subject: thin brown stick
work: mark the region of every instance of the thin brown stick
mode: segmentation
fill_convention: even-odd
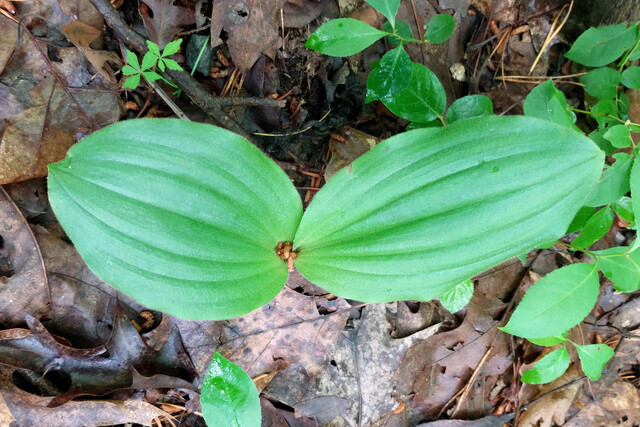
[[[421,28],[421,24],[418,18],[414,0],[411,0],[412,9],[416,26],[420,40],[423,40],[423,37]],[[424,65],[425,63],[426,66],[426,57],[424,43],[420,43],[422,59]]]
[[[544,42],[529,71],[529,75],[532,73],[540,58],[543,53],[547,48],[551,42],[557,35],[565,24],[572,10],[574,0],[571,0],[571,3],[569,5],[568,10],[561,23],[556,27],[557,22],[565,9],[566,5],[562,7],[561,11],[557,15],[552,23],[550,30],[546,37]]]

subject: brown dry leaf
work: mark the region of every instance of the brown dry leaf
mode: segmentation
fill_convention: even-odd
[[[349,126],[344,126],[335,133],[338,135],[332,135],[329,145],[332,155],[324,174],[325,180],[328,180],[341,169],[349,165],[356,159],[366,152],[373,148],[381,140]]]
[[[415,394],[413,400],[413,410],[428,419],[433,419],[439,414],[442,407],[467,385],[472,375],[476,373],[474,378],[483,383],[481,387],[470,387],[456,404],[461,417],[469,416],[475,418],[487,415],[483,402],[488,401],[486,394],[491,390],[501,374],[512,367],[512,359],[507,335],[500,332],[496,328],[511,296],[514,288],[519,285],[523,268],[521,263],[512,263],[490,274],[479,278],[473,298],[467,307],[467,312],[463,323],[457,328],[417,342],[410,348],[394,376],[399,397]]]
[[[214,2],[211,17],[211,46],[215,47],[223,42],[219,37],[222,30],[226,31],[228,36],[227,43],[234,64],[243,74],[247,73],[263,52],[274,60],[278,41],[278,30],[280,23],[280,13],[284,0],[219,0]]]
[[[226,357],[242,367],[252,377],[263,373],[276,371],[289,364],[295,363],[300,364],[309,372],[316,373],[320,371],[343,328],[350,313],[350,306],[342,299],[339,311],[326,315],[319,315],[313,298],[303,295],[285,287],[273,300],[264,306],[244,316],[224,321],[220,333],[221,346],[217,349]]]
[[[92,49],[89,45],[101,36],[101,32],[94,28],[80,21],[74,21],[61,28],[79,49],[81,50],[87,59],[105,79],[111,83],[117,83],[113,70],[108,66],[107,62],[113,62],[119,69],[123,63],[115,52],[109,51],[101,51]]]
[[[285,0],[284,3],[283,10],[284,26],[288,28],[299,28],[307,25],[319,16],[323,9],[326,0]]]
[[[3,34],[0,38],[0,75],[14,51],[17,38],[16,23],[4,16],[0,15],[0,34]],[[0,100],[4,95],[0,92]]]
[[[139,12],[142,18],[150,40],[154,42],[162,49],[181,31],[183,27],[194,24],[195,22],[194,8],[188,8],[181,5],[176,5],[174,0],[145,0],[140,2]]]
[[[262,394],[293,407],[305,408],[304,403],[322,397],[331,396],[339,398],[339,402],[350,402],[349,407],[327,408],[334,410],[320,414],[325,419],[339,415],[346,423],[334,425],[357,425],[360,418],[362,425],[368,425],[394,409],[401,403],[393,395],[393,373],[401,361],[407,349],[416,341],[431,336],[439,329],[440,325],[435,325],[406,338],[395,339],[391,336],[388,318],[395,310],[396,303],[367,305],[362,310],[360,318],[353,321],[353,328],[347,328],[339,335],[331,352],[326,355],[328,361],[318,374],[312,376],[299,364],[289,365],[285,371],[279,372]],[[310,383],[317,386],[309,387]]]
[[[583,386],[583,383],[579,382],[566,386],[564,386],[583,376],[573,364],[561,377],[550,383],[538,386],[523,385],[523,388],[535,387],[536,391],[532,399],[542,396],[550,391],[554,391],[536,401],[521,415],[519,423],[522,427],[550,427],[556,425],[563,425],[569,413],[569,411],[580,390]]]
[[[5,426],[9,426],[12,422],[16,421],[16,420],[11,413],[0,391],[0,425]]]
[[[152,425],[153,419],[159,417],[171,418],[168,413],[148,403],[134,400],[122,401],[96,401],[68,402],[64,405],[56,408],[47,407],[53,398],[36,396],[18,388],[13,384],[12,375],[15,369],[5,365],[0,364],[0,392],[11,412],[16,419],[19,427],[59,426],[72,427],[127,424],[132,423],[146,425]]]
[[[24,325],[25,314],[31,315],[42,318],[48,316],[50,312],[49,299],[49,291],[42,258],[33,234],[24,218],[2,187],[0,187],[0,324],[10,327]]]
[[[80,395],[105,395],[113,391],[128,388],[192,388],[190,382],[196,376],[191,363],[182,346],[177,327],[170,330],[159,350],[155,350],[147,345],[133,326],[121,307],[117,305],[111,338],[105,345],[87,349],[78,349],[62,343],[51,335],[37,319],[27,315],[29,330],[16,328],[0,331],[0,363],[18,368],[28,369],[38,375],[43,375],[48,372],[57,372],[68,379],[67,387],[61,387],[54,381],[53,386],[61,391],[47,404],[52,407],[59,406]]]
[[[104,86],[101,78],[93,79],[87,68],[87,62],[76,48],[56,48],[35,39],[29,32],[23,32],[20,44],[4,68],[0,87],[0,119],[0,184],[12,183],[47,174],[47,164],[63,159],[69,147],[89,131],[117,121],[120,115],[120,111],[116,85]],[[57,61],[48,61],[48,55],[57,55]],[[11,31],[18,32],[14,26]]]

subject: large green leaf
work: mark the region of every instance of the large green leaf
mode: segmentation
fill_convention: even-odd
[[[497,117],[491,116],[460,121],[444,128],[419,129],[399,135],[384,141],[334,176],[316,196],[306,212],[295,237],[294,245],[300,252],[295,264],[308,279],[330,291],[344,297],[373,302],[412,299],[428,300],[440,295],[466,279],[502,261],[562,236],[601,172],[604,155],[591,140],[569,129],[550,122],[528,117]]]
[[[577,263],[553,271],[536,282],[527,292],[514,312],[506,326],[500,329],[508,333],[529,339],[534,338],[543,338],[563,333],[581,322],[594,307],[599,293],[599,284],[597,268],[596,264]]]
[[[252,380],[240,367],[226,359],[216,351],[212,361],[206,372],[201,391],[201,399],[203,417],[209,427],[259,427],[261,423],[261,407],[258,392]]]
[[[394,96],[385,98],[382,101],[386,107],[395,114],[407,120],[419,123],[427,123],[437,119],[442,116],[446,106],[446,94],[442,85],[435,74],[424,65],[413,62],[411,64],[413,70],[408,83],[403,90],[398,93]]]
[[[380,99],[384,102],[392,99],[398,95],[409,83],[413,70],[411,59],[402,46],[398,46],[385,54],[381,59],[378,66],[371,71],[367,80],[367,87],[366,102],[369,102]]]
[[[317,29],[306,41],[305,47],[318,51],[326,55],[340,57],[353,55],[361,51],[369,46],[379,39],[390,34],[376,29],[362,21],[350,18],[339,18],[327,22]]]
[[[608,64],[620,58],[624,52],[632,47],[636,40],[636,35],[637,27],[635,24],[627,28],[627,24],[620,24],[595,28],[590,28],[579,36],[569,51],[565,53],[566,57],[581,64],[593,67],[600,67]]]
[[[288,268],[274,252],[278,242],[292,239],[302,214],[300,199],[290,181],[280,168],[244,139],[227,131],[207,125],[169,119],[144,119],[117,123],[92,134],[71,148],[64,160],[49,167],[49,197],[57,217],[89,267],[101,278],[147,306],[189,319],[220,319],[242,315],[266,303],[276,295],[285,283]]]

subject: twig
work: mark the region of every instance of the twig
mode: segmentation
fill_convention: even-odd
[[[539,52],[530,68],[529,73],[530,74],[532,73],[539,60],[544,52],[551,42],[558,34],[565,24],[571,12],[573,6],[574,0],[571,0],[566,14],[561,23],[556,27],[559,18],[566,7],[566,5],[564,6],[555,18],[551,26],[551,28],[545,39],[545,40]]]

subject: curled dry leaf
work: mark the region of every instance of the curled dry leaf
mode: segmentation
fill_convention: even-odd
[[[122,66],[122,61],[115,52],[111,51],[94,50],[89,45],[101,36],[101,32],[93,27],[87,25],[80,21],[74,21],[61,28],[69,37],[73,42],[83,53],[87,59],[105,79],[112,83],[117,83],[114,72],[106,62],[111,62],[118,66],[118,68]]]
[[[160,417],[171,417],[168,413],[146,402],[132,400],[124,401],[98,401],[68,402],[63,406],[55,408],[48,407],[53,398],[37,396],[22,390],[14,385],[12,379],[14,368],[0,364],[0,388],[6,404],[12,415],[16,420],[16,425],[30,427],[50,425],[57,425],[69,427],[78,427],[92,425],[114,425],[131,423],[146,425],[152,425],[153,419]],[[0,407],[0,424],[5,425],[2,415]]]

